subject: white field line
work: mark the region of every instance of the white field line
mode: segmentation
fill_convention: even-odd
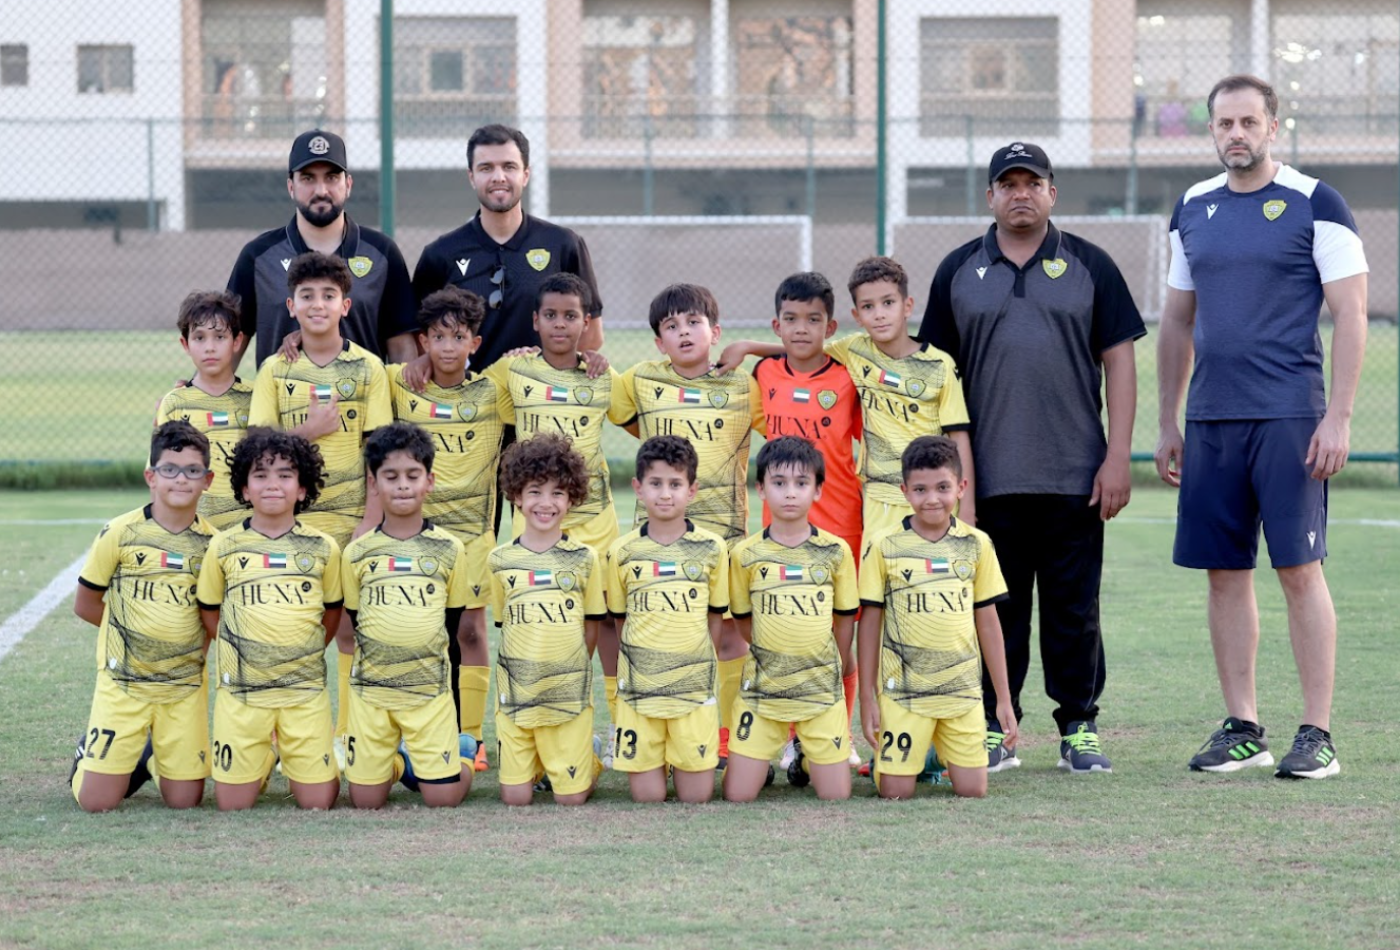
[[[85,552],[51,581],[17,612],[0,624],[0,661],[59,604],[71,597],[81,570],[87,556]]]

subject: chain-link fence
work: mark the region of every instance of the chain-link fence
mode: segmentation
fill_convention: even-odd
[[[82,0],[55,0],[8,11],[0,35],[0,461],[139,459],[155,401],[189,368],[173,330],[178,303],[189,290],[223,288],[243,243],[292,217],[284,164],[294,135],[318,125],[345,135],[354,185],[347,209],[361,224],[393,231],[411,269],[425,243],[469,219],[477,205],[465,174],[465,139],[476,126],[496,120],[523,128],[532,140],[529,211],[573,226],[590,246],[605,303],[608,355],[618,367],[652,355],[645,305],[662,284],[685,279],[715,290],[727,336],[768,333],[773,288],[790,271],[818,268],[840,289],[856,260],[883,249],[908,268],[918,317],[938,260],[991,223],[985,200],[987,162],[995,148],[1017,139],[1041,143],[1056,164],[1056,220],[1110,250],[1149,321],[1160,312],[1165,282],[1167,215],[1185,188],[1220,171],[1206,128],[1205,92],[1224,74],[1252,71],[1273,81],[1282,98],[1274,156],[1332,184],[1350,201],[1369,256],[1372,330],[1352,441],[1357,457],[1393,460],[1397,449],[1397,286],[1400,118],[1400,12],[1383,0],[1140,0],[1136,4],[1063,0],[990,4],[959,0],[521,0],[159,0],[113,9]],[[1135,450],[1150,451],[1156,428],[1152,338],[1139,345],[1141,390]],[[391,57],[382,55],[381,9],[392,6]],[[392,174],[385,179],[380,130],[392,127]],[[382,76],[392,83],[391,107],[380,108]]]

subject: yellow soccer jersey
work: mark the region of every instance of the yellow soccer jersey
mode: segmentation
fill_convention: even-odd
[[[845,365],[860,396],[863,413],[863,445],[860,455],[860,475],[868,499],[883,503],[906,504],[901,491],[901,455],[913,438],[968,428],[969,418],[960,381],[953,358],[930,344],[907,357],[895,359],[881,352],[867,334],[860,333],[827,343],[825,352]]]
[[[341,353],[324,367],[316,365],[304,353],[292,364],[279,354],[265,361],[254,383],[249,424],[291,430],[305,422],[312,400],[327,404],[335,394],[339,399],[340,431],[315,441],[325,461],[325,486],[309,512],[333,514],[349,521],[343,536],[347,537],[365,513],[365,480],[362,446],[365,434],[392,421],[388,386],[383,365],[376,356],[346,340]]]
[[[211,466],[215,479],[199,500],[199,513],[217,531],[233,526],[247,517],[248,508],[232,494],[230,465],[234,449],[245,433],[249,422],[253,387],[236,377],[233,385],[222,395],[216,396],[206,393],[191,382],[173,390],[163,398],[158,408],[154,422],[156,426],[172,420],[185,421],[204,434],[210,442]]]
[[[436,451],[433,465],[435,488],[423,505],[424,516],[466,543],[492,531],[494,525],[498,472],[504,428],[508,424],[509,402],[504,388],[486,375],[469,373],[461,384],[446,390],[430,381],[421,395],[403,383],[403,366],[396,364],[389,371],[394,418],[422,426],[432,437]]]
[[[220,533],[212,541],[199,577],[198,600],[202,606],[221,609],[218,629],[217,685],[251,706],[269,708],[299,705],[326,687],[324,610],[342,603],[340,552],[331,536],[299,523],[278,538],[269,538],[245,523]]]
[[[709,614],[724,614],[729,605],[728,548],[719,537],[687,520],[685,533],[672,544],[660,545],[649,536],[646,523],[618,539],[609,549],[605,566],[608,606],[614,616],[626,619],[621,628],[617,674],[619,700],[628,702],[641,716],[672,720],[690,714],[697,707],[716,703],[716,655],[709,631]]]
[[[590,475],[589,495],[586,501],[570,509],[563,524],[565,530],[590,521],[614,505],[609,472],[601,441],[605,418],[618,426],[630,420],[612,397],[621,378],[611,369],[594,379],[588,378],[584,363],[562,370],[551,366],[542,356],[504,357],[487,370],[486,374],[506,387],[514,411],[508,422],[516,426],[522,439],[545,431],[567,436],[584,459]]]
[[[346,610],[356,611],[356,646],[350,686],[369,704],[383,709],[405,709],[421,706],[449,689],[448,639],[457,633],[446,626],[447,610],[468,606],[472,596],[463,544],[449,532],[428,522],[418,535],[401,541],[378,528],[352,541],[343,552],[341,562],[342,588]],[[485,606],[478,593],[476,606]]]
[[[499,695],[498,708],[522,729],[558,725],[575,717],[592,704],[592,661],[584,640],[584,621],[606,618],[604,579],[595,553],[587,546],[565,537],[547,552],[534,553],[516,541],[493,549],[488,559],[492,615],[502,631],[497,657],[496,680]]]
[[[642,440],[659,435],[678,435],[690,441],[698,456],[697,496],[687,507],[689,518],[729,542],[738,541],[747,533],[748,507],[747,480],[751,430],[766,433],[766,421],[758,385],[750,373],[709,374],[690,380],[676,373],[668,359],[638,363],[624,373],[615,396],[624,425],[635,420]],[[634,523],[645,521],[645,510],[638,501]]]
[[[752,617],[752,646],[740,681],[744,701],[762,716],[778,721],[798,722],[817,717],[843,698],[841,657],[833,634],[834,615],[854,615],[859,607],[855,562],[846,541],[812,526],[810,539],[794,548],[771,539],[768,528],[736,545],[731,556],[731,608],[736,618]]]
[[[82,586],[104,593],[104,611],[95,649],[97,666],[128,694],[147,703],[172,703],[184,699],[202,686],[206,635],[200,620],[195,588],[214,530],[198,517],[189,528],[174,535],[153,519],[151,505],[120,515],[104,526],[92,545],[78,580]]]
[[[883,609],[879,678],[879,692],[918,715],[941,719],[955,718],[981,702],[981,659],[973,611],[1007,598],[1007,589],[991,539],[983,532],[954,519],[944,538],[929,542],[910,529],[910,518],[904,519],[904,530],[890,532],[871,542],[859,575],[860,602]]]

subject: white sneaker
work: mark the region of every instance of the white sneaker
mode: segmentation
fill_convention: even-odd
[[[612,770],[616,752],[616,747],[617,741],[616,730],[609,729],[609,737],[606,749],[601,758],[602,765],[605,770]]]
[[[797,751],[794,739],[790,738],[783,747],[778,768],[785,771],[795,760],[797,756]]]

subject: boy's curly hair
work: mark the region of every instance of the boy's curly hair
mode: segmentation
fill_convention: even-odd
[[[441,326],[445,331],[461,326],[473,335],[478,335],[486,313],[484,302],[480,296],[473,292],[450,285],[428,295],[423,301],[417,315],[418,333],[427,334],[436,326]]]
[[[911,441],[902,454],[901,463],[901,477],[906,483],[913,471],[946,468],[958,478],[962,478],[962,463],[956,444],[945,436],[926,435],[918,437]]]
[[[299,514],[314,504],[325,484],[325,465],[319,448],[305,438],[268,427],[251,427],[236,447],[231,463],[231,484],[235,495],[246,507],[253,507],[243,496],[251,471],[264,459],[284,459],[292,463],[298,474],[299,485],[306,490],[306,497],[295,506],[295,513]]]
[[[898,287],[901,297],[908,297],[908,276],[903,266],[889,256],[872,256],[864,259],[855,266],[848,281],[848,290],[854,303],[856,289],[862,285],[883,281],[893,283]]]
[[[329,255],[315,251],[309,251],[292,259],[287,269],[287,282],[290,295],[295,296],[295,291],[300,285],[315,280],[324,280],[338,286],[344,296],[350,296],[352,285],[352,274],[346,262],[337,256]]]
[[[507,498],[515,503],[530,484],[554,481],[567,492],[571,507],[578,505],[587,499],[589,491],[589,475],[583,457],[573,448],[571,440],[559,434],[542,433],[510,446],[503,455],[501,466],[501,489]]]
[[[209,441],[205,435],[183,420],[169,420],[155,429],[152,435],[149,458],[151,469],[158,465],[161,455],[166,451],[179,452],[186,448],[192,447],[198,450],[206,467],[210,464],[211,452]]]
[[[214,328],[224,326],[233,337],[242,333],[241,314],[241,301],[239,296],[229,291],[197,291],[189,294],[182,302],[178,313],[177,326],[183,338],[188,339],[195,328],[206,326]]]

